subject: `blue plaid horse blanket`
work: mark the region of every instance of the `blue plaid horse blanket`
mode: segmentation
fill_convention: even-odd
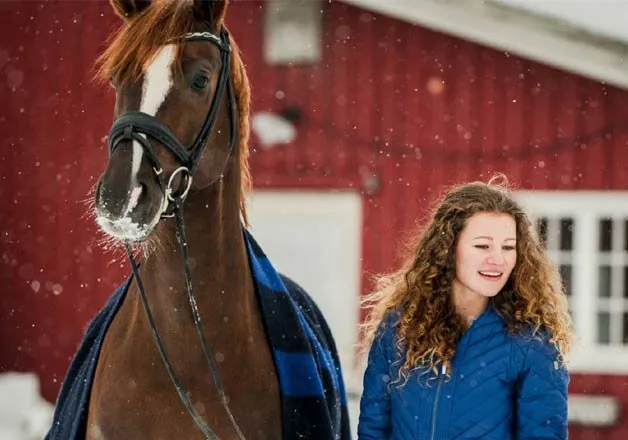
[[[279,380],[282,412],[282,431],[284,440],[308,439],[315,440],[347,440],[351,438],[343,377],[335,344],[330,330],[319,309],[309,296],[298,284],[276,271],[267,257],[249,232],[245,230],[244,236],[269,343],[271,347]],[[108,328],[123,301],[130,283],[130,279],[116,290],[105,306],[91,322],[75,355],[65,378],[58,397],[52,426],[44,440],[84,440],[86,433],[87,414],[91,389],[101,347]]]

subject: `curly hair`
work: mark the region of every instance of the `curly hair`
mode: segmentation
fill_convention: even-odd
[[[407,249],[407,255],[399,271],[376,277],[376,290],[364,298],[363,305],[369,312],[363,325],[365,350],[370,347],[382,323],[390,313],[396,313],[396,347],[400,355],[405,352],[396,382],[405,383],[412,369],[426,367],[435,372],[442,366],[450,367],[456,345],[467,328],[463,317],[457,313],[453,303],[452,286],[455,276],[455,252],[458,238],[469,218],[478,213],[501,213],[509,215],[515,220],[517,262],[502,292],[489,300],[503,319],[510,334],[522,334],[531,329],[533,335],[547,334],[551,343],[557,348],[561,360],[565,363],[573,337],[570,317],[559,271],[549,259],[528,216],[514,199],[505,176],[497,175],[487,183],[473,182],[451,188],[435,207],[426,227],[419,231],[413,246]]]

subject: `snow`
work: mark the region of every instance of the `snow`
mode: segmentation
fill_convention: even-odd
[[[628,43],[628,26],[626,26],[626,17],[628,17],[628,1],[624,0],[493,0],[494,2],[510,6],[533,13],[560,20],[566,23],[580,28],[592,34]]]
[[[264,146],[272,146],[278,144],[285,144],[293,142],[296,137],[296,129],[291,122],[282,117],[269,112],[260,112],[253,115],[252,120],[252,130],[257,136],[260,142]]]
[[[52,422],[53,406],[41,396],[38,376],[30,373],[9,372],[0,374],[0,440],[41,440],[47,432]]]

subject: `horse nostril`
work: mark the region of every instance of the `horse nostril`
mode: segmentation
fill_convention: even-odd
[[[145,183],[140,183],[139,185],[140,189],[140,193],[139,195],[138,202],[140,202],[144,200],[148,195],[148,188]]]

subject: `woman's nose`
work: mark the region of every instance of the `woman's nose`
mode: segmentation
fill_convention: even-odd
[[[501,251],[495,251],[489,256],[488,260],[489,264],[501,265],[505,263],[505,257]]]

